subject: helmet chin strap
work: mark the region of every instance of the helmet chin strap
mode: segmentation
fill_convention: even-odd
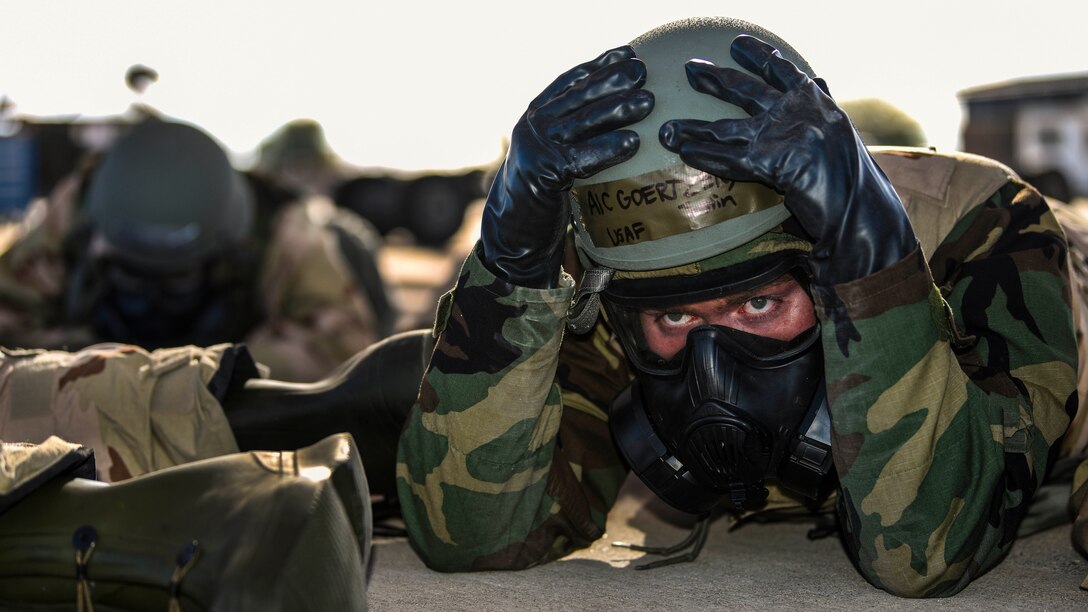
[[[818,390],[812,406],[800,425],[798,434],[791,443],[788,455],[778,468],[778,477],[784,486],[812,499],[817,499],[825,495],[834,480],[833,475],[834,468],[831,450],[831,425],[825,386],[821,385]]]
[[[584,272],[580,285],[573,297],[568,312],[568,316],[566,325],[569,332],[578,335],[588,332],[596,322],[599,313],[600,303],[600,293],[606,289],[612,277],[613,270],[606,267],[593,267]]]

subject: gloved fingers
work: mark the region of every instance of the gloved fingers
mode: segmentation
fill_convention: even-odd
[[[658,133],[663,147],[677,153],[686,165],[720,177],[744,181],[754,181],[769,185],[774,184],[769,170],[764,169],[767,160],[753,156],[752,149],[760,122],[750,119],[724,120],[712,122],[693,120],[674,120],[666,122]]]
[[[746,156],[747,143],[738,142],[727,144],[690,141],[681,146],[678,153],[682,161],[689,166],[716,176],[732,180],[758,182],[772,186],[772,180],[751,164]]]
[[[530,111],[534,125],[540,126],[577,111],[583,107],[622,93],[638,90],[644,84],[646,77],[646,67],[639,59],[625,59],[613,62],[576,81],[572,85],[543,104]]]
[[[749,114],[754,115],[768,111],[780,97],[782,93],[756,78],[737,70],[718,67],[711,63],[701,60],[689,60],[685,66],[688,81],[695,90],[710,95],[739,107]]]
[[[548,124],[545,130],[545,137],[554,142],[569,144],[585,140],[615,129],[635,123],[646,117],[651,112],[654,102],[653,94],[645,90],[627,90],[596,101],[586,106],[579,107],[569,114]]]
[[[804,85],[810,80],[808,76],[789,60],[785,58],[772,46],[757,38],[747,35],[739,35],[733,42],[730,49],[731,56],[743,67],[756,74],[761,76],[767,83],[783,92],[791,90]]]
[[[569,148],[568,157],[571,161],[569,170],[571,175],[577,178],[586,178],[607,168],[631,158],[638,151],[639,141],[637,134],[630,130],[614,130],[593,137],[579,144]]]
[[[674,152],[680,152],[686,145],[694,143],[705,143],[712,147],[740,146],[747,147],[755,137],[756,127],[751,119],[725,119],[712,122],[688,119],[677,119],[665,122],[659,130],[659,138],[662,145],[667,149]]]
[[[532,108],[541,106],[548,102],[588,76],[605,67],[634,57],[634,50],[628,44],[606,51],[592,60],[578,65],[568,70],[558,77],[534,99],[530,106]],[[643,79],[645,71],[643,66]]]

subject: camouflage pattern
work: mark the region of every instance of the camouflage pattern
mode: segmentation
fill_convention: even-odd
[[[224,393],[233,375],[236,353],[230,344],[206,348],[182,347],[148,352],[132,345],[100,344],[76,352],[0,349],[0,441],[39,444],[53,436],[94,449],[98,481],[114,482],[195,460],[238,452],[237,445],[215,392]]]
[[[1038,195],[1012,182],[963,220],[931,259],[932,279],[921,257],[910,259],[854,284],[836,288],[862,338],[843,351],[825,351],[834,432],[833,445],[842,498],[840,506],[848,546],[868,580],[890,591],[912,596],[953,594],[998,561],[1007,551],[1048,466],[1050,449],[1066,431],[1076,399],[1077,353],[1065,277],[1065,249],[1060,228]],[[835,341],[825,334],[825,347]]]
[[[1042,197],[1005,168],[983,160],[914,151],[896,153],[886,169],[917,229],[922,249],[890,268],[833,289],[860,337],[840,347],[834,325],[824,325],[826,370],[834,433],[834,457],[841,484],[837,497],[847,550],[864,576],[876,586],[904,597],[953,595],[1007,553],[1019,523],[1076,406],[1077,355],[1063,233]],[[397,470],[403,513],[415,548],[430,567],[443,571],[523,568],[553,559],[586,545],[604,532],[604,518],[626,473],[609,440],[606,410],[611,398],[632,376],[603,319],[589,337],[563,337],[564,311],[573,291],[570,281],[556,290],[531,290],[498,282],[473,254],[466,262],[457,286],[440,309],[436,330],[440,334],[421,392],[401,438]],[[830,314],[817,303],[817,315],[826,323]],[[778,508],[787,496],[772,494]]]
[[[371,302],[344,259],[335,234],[327,225],[337,210],[328,198],[315,197],[291,202],[275,212],[260,263],[260,281],[257,285],[263,318],[244,339],[256,359],[269,366],[273,378],[290,381],[315,381],[381,337]],[[55,348],[84,346],[100,341],[87,329],[61,327],[62,311],[69,271],[65,267],[64,242],[80,223],[79,194],[84,177],[75,175],[60,184],[50,198],[36,201],[23,221],[0,233],[0,342],[7,346]]]
[[[1075,325],[1078,330],[1088,330],[1088,201],[1077,204],[1053,206],[1053,210],[1066,235],[1069,249],[1069,257],[1071,296]],[[1088,395],[1088,334],[1078,333],[1077,337],[1081,367],[1079,372],[1078,395],[1083,400],[1079,403],[1077,413],[1061,446],[1059,456],[1063,458],[1088,456],[1088,409],[1084,400]]]
[[[1072,536],[1072,540],[1075,547],[1082,555],[1088,556],[1088,459],[1084,459],[1077,467],[1074,476],[1074,483],[1070,500],[1070,507],[1075,517]],[[1088,576],[1082,581],[1081,588],[1088,590]]]
[[[1072,479],[1069,509],[1074,518],[1072,541],[1078,551],[1088,557],[1088,409],[1082,399],[1075,417],[1059,450],[1059,457],[1076,464]],[[1067,236],[1069,248],[1069,263],[1071,271],[1071,295],[1074,306],[1073,311],[1078,330],[1088,329],[1088,204],[1083,202],[1055,207],[1055,213]],[[1081,333],[1077,336],[1081,366],[1078,384],[1079,398],[1088,398],[1088,334]],[[1086,577],[1080,588],[1088,590],[1088,577]]]
[[[73,225],[82,177],[73,175],[60,182],[49,199],[37,199],[31,204],[23,218],[19,222],[5,224],[0,243],[0,338],[20,338],[22,346],[62,346],[68,342],[67,331],[47,329],[55,321],[59,319],[65,284],[65,265],[63,259],[63,241]]]
[[[336,213],[335,205],[326,198],[313,197],[290,204],[279,211],[273,221],[273,233],[264,254],[259,291],[267,318],[245,338],[245,342],[255,359],[268,367],[272,378],[289,381],[313,381],[321,378],[366,347],[381,339],[380,328],[365,290],[353,275],[341,252],[337,236],[327,225]]]
[[[543,291],[514,287],[496,280],[472,254],[466,262],[456,288],[456,298],[445,301],[451,308],[420,393],[420,402],[411,413],[398,452],[397,476],[405,522],[412,526],[412,541],[430,567],[441,571],[527,567],[587,545],[603,534],[604,519],[616,496],[626,472],[611,442],[605,407],[631,377],[619,345],[601,327],[584,336],[563,339],[560,330],[574,287],[569,275],[560,289]]]
[[[42,482],[61,474],[80,473],[79,467],[88,472],[93,460],[93,453],[80,445],[67,442],[56,436],[51,435],[39,444],[0,441],[0,514],[31,491],[41,486]],[[94,477],[93,473],[87,473],[82,477]]]

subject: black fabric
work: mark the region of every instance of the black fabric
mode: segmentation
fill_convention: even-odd
[[[359,284],[371,306],[377,323],[377,332],[380,337],[386,337],[393,331],[398,313],[389,296],[376,259],[376,254],[381,245],[381,238],[368,222],[350,210],[338,208],[328,225],[336,235],[341,254],[344,258],[355,281]]]
[[[241,390],[249,379],[260,378],[260,372],[254,359],[244,344],[235,344],[223,351],[218,368],[206,386],[210,392],[221,405],[229,393]]]
[[[390,499],[395,497],[395,468],[398,439],[405,420],[415,401],[434,339],[428,329],[400,333],[369,347],[329,376],[315,383],[289,383],[264,379],[250,379],[243,388],[227,394],[222,404],[240,450],[300,448],[337,432],[350,432],[359,445],[372,493]]]

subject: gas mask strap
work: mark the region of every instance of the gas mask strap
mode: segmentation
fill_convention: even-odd
[[[709,531],[709,525],[713,517],[709,513],[700,517],[693,527],[692,532],[681,541],[673,545],[665,547],[657,547],[638,545],[621,542],[612,542],[613,547],[620,547],[655,555],[670,555],[691,547],[688,551],[678,555],[660,559],[641,565],[635,566],[635,570],[647,570],[685,562],[692,562],[697,558],[706,542]]]
[[[573,297],[568,311],[567,330],[574,334],[582,334],[590,330],[597,320],[600,304],[600,292],[607,288],[613,273],[612,268],[602,267],[593,267],[584,272],[580,286]]]

